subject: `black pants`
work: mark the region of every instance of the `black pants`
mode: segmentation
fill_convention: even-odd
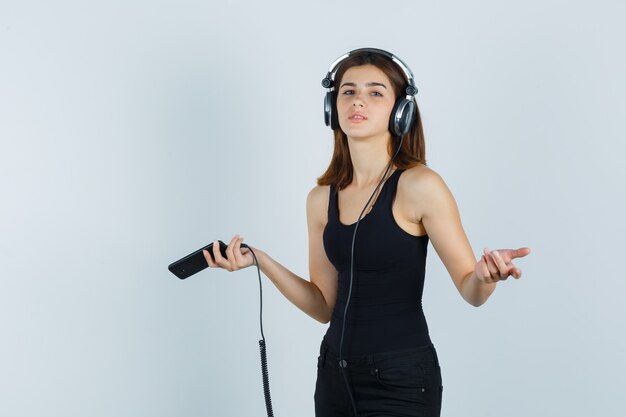
[[[391,416],[404,417],[440,417],[443,387],[438,357],[433,344],[412,349],[348,357],[342,357],[348,363],[344,369],[346,378],[356,405],[358,417],[387,417]],[[327,344],[323,339],[318,360],[317,378],[314,399],[316,417],[355,417],[351,400],[339,363],[339,356],[328,350]]]

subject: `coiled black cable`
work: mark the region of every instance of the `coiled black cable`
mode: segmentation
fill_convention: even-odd
[[[343,317],[341,339],[340,338],[339,362],[339,366],[348,392],[350,397],[355,417],[358,417],[358,414],[355,400],[345,373],[345,367],[348,365],[342,356],[344,335],[347,318],[347,313],[352,291],[354,270],[354,250],[356,235],[359,223],[365,211],[376,192],[381,185],[394,160],[401,148],[403,140],[403,136],[399,136],[400,142],[396,151],[389,163],[380,181],[361,212],[355,226],[351,249],[351,273],[349,290]]]
[[[260,340],[259,343],[260,347],[261,361],[262,373],[264,393],[267,413],[268,417],[273,417],[273,413],[270,394],[269,381],[267,365],[266,348],[264,340]]]
[[[355,226],[352,243],[351,252],[351,276],[347,302],[344,311],[339,355],[340,359],[339,363],[340,369],[350,397],[355,417],[358,417],[357,407],[344,369],[347,365],[342,356],[346,319],[352,291],[354,270],[354,246],[359,223],[365,210],[385,178],[402,145],[403,137],[400,137],[400,143],[397,149],[385,171],[381,180],[368,200],[365,206],[360,214]],[[245,247],[250,250],[257,268],[259,283],[260,305],[260,329],[262,338],[259,342],[264,395],[268,417],[274,417],[271,399],[269,383],[269,376],[267,364],[267,360],[266,343],[263,330],[262,313],[263,304],[262,301],[262,282],[258,260],[253,250],[247,245],[241,243],[241,247]]]
[[[257,269],[259,281],[260,307],[260,329],[262,338],[259,342],[260,351],[263,386],[266,409],[268,417],[274,417],[273,412],[270,393],[268,368],[267,365],[266,344],[263,331],[262,312],[263,305],[262,300],[262,283],[258,261],[254,251],[250,247],[246,245],[252,254]]]

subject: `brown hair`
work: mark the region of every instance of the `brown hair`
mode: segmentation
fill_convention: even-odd
[[[339,85],[343,76],[347,70],[352,67],[371,64],[383,71],[389,79],[395,93],[396,100],[402,95],[408,83],[404,72],[389,58],[378,53],[366,51],[362,51],[350,55],[340,66],[337,70],[334,77],[335,85]],[[329,185],[334,184],[340,191],[352,182],[353,170],[347,138],[346,134],[339,127],[334,130],[334,149],[330,164],[324,174],[317,179],[317,185]],[[416,113],[412,128],[404,137],[401,148],[394,160],[394,165],[399,169],[407,169],[420,164],[426,165],[425,152],[425,143],[421,118],[419,109],[416,102]],[[393,132],[387,148],[390,158],[396,151],[397,145],[394,140]],[[336,101],[334,108],[336,111]]]

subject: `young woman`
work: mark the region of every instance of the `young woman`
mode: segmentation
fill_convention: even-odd
[[[443,387],[440,366],[421,306],[427,247],[429,240],[446,267],[461,296],[473,306],[481,306],[495,289],[496,283],[509,277],[520,278],[522,271],[512,263],[513,259],[530,254],[530,248],[487,250],[477,262],[463,229],[455,200],[440,175],[426,165],[423,131],[411,72],[401,60],[386,51],[365,48],[348,53],[333,63],[323,85],[329,88],[325,106],[326,121],[334,130],[334,153],[329,167],[308,195],[306,204],[309,239],[309,281],[297,276],[259,249],[253,248],[261,270],[291,302],[316,320],[330,325],[321,343],[314,400],[316,416],[440,416]],[[227,260],[214,250],[215,263],[205,250],[208,265],[234,271],[253,265],[250,249],[240,247],[243,238],[236,234],[227,246]]]

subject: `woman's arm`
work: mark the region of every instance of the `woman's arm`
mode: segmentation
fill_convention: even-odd
[[[309,247],[309,268],[310,282],[297,276],[274,260],[267,254],[261,251],[260,267],[264,274],[268,276],[285,297],[307,314],[322,323],[326,323],[330,321],[336,298],[338,278],[338,272],[327,258],[323,243],[323,233],[326,222],[326,216],[328,204],[328,187],[315,186],[307,195],[306,207]]]
[[[330,321],[336,298],[338,275],[337,271],[327,258],[323,245],[323,233],[328,202],[328,190],[323,187],[317,186],[307,196],[307,219],[309,234],[309,266],[311,281],[306,280],[298,276],[279,263],[262,250],[251,247],[255,254],[261,271],[265,274],[285,297],[300,309],[313,318],[323,323]],[[232,272],[253,265],[254,261],[249,247],[241,249],[242,238],[236,234],[230,242],[226,250],[227,258],[222,257],[216,244],[213,249],[214,262],[206,249],[204,255],[210,267],[220,267]]]
[[[495,283],[486,283],[479,279],[475,272],[478,263],[462,226],[460,216],[455,199],[442,178],[434,171],[426,166],[418,169],[410,169],[405,183],[408,188],[406,193],[411,205],[415,210],[414,214],[416,223],[421,219],[432,244],[435,250],[445,266],[461,296],[470,304],[477,307],[483,304],[489,297],[495,289]]]
[[[263,251],[254,247],[241,248],[242,239],[239,235],[235,235],[226,249],[227,258],[223,257],[217,249],[218,245],[214,245],[213,253],[215,262],[211,258],[207,250],[203,252],[210,267],[220,267],[231,272],[254,265],[254,259],[251,253],[253,250],[259,264],[259,268],[271,281],[288,300],[310,316],[323,323],[328,322],[330,317],[329,308],[321,291],[315,284],[298,276],[276,261]]]
[[[320,289],[313,283],[298,276],[272,258],[267,254],[261,250],[255,249],[261,271],[266,275],[286,298],[301,310],[316,320],[322,323],[327,323],[330,319],[330,314],[333,312],[329,308]]]

